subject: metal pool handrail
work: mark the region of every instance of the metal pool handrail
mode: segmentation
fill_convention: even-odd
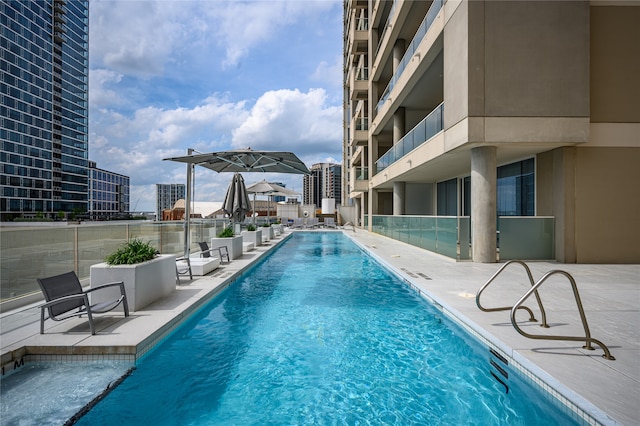
[[[523,336],[531,339],[552,340],[577,341],[581,341],[585,340],[586,344],[582,347],[585,349],[594,350],[590,343],[594,343],[603,349],[604,353],[602,357],[609,360],[615,360],[606,345],[598,340],[591,337],[588,325],[584,311],[575,280],[568,272],[561,270],[552,270],[544,275],[540,280],[531,287],[511,309],[511,322],[514,328]],[[559,336],[552,335],[548,336],[528,334],[519,327],[515,318],[517,311],[528,297],[533,293],[538,297],[537,290],[549,277],[556,274],[560,274],[567,277],[572,287],[574,297],[579,311],[585,335],[584,337],[572,336]]]
[[[513,309],[525,309],[530,315],[529,321],[537,322],[531,309],[525,306],[519,306],[516,308],[509,306],[490,308],[486,308],[481,304],[480,299],[482,293],[497,277],[507,267],[512,264],[519,264],[524,268],[528,276],[531,286],[534,287],[535,283],[530,269],[525,262],[518,260],[510,260],[503,265],[478,291],[475,298],[477,307],[484,312],[509,311]],[[534,290],[534,292],[542,318],[542,322],[541,326],[547,328],[549,327],[546,320],[546,314],[537,290]]]

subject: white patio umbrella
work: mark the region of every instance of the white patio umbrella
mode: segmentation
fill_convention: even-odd
[[[288,189],[277,184],[268,182],[264,180],[248,186],[246,191],[249,193],[253,193],[254,197],[253,196],[254,205],[255,207],[256,194],[267,195],[268,197],[267,218],[267,222],[269,222],[270,214],[270,202],[272,196],[295,196],[300,195],[299,193]],[[253,220],[255,225],[255,214]]]

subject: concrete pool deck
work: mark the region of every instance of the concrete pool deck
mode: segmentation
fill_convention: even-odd
[[[596,344],[593,351],[584,350],[580,342],[529,339],[518,334],[511,324],[508,311],[486,313],[479,310],[475,302],[475,292],[503,265],[460,262],[375,234],[359,230],[343,232],[431,300],[447,315],[453,318],[483,341],[538,377],[548,386],[576,401],[577,405],[604,424],[634,425],[640,423],[640,265],[571,265],[552,262],[529,262],[535,281],[550,270],[559,269],[569,272],[576,280],[592,337],[606,344],[616,361],[602,359],[603,352]],[[0,340],[3,374],[7,374],[17,362],[37,359],[64,360],[71,356],[89,360],[109,358],[134,361],[148,351],[161,338],[233,280],[242,272],[284,240],[280,239],[261,246],[204,277],[181,277],[181,284],[172,295],[124,318],[121,314],[96,316],[97,335],[90,336],[86,319],[72,319],[57,323],[47,319],[44,336],[39,334],[40,313],[37,304],[0,315]],[[518,316],[520,326],[531,334],[583,336],[579,315],[567,278],[553,276],[539,290],[550,328],[544,329],[537,323],[529,323],[524,313]],[[530,286],[523,268],[515,265],[506,269],[483,294],[483,306],[490,307],[512,305]],[[534,298],[526,303],[540,319]]]

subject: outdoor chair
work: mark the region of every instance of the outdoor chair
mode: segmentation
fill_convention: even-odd
[[[45,309],[48,313],[48,318],[59,321],[76,316],[87,315],[92,336],[96,334],[93,319],[93,314],[109,312],[122,303],[125,317],[129,316],[129,309],[123,282],[113,282],[83,291],[83,290],[75,271],[46,278],[39,278],[37,281],[46,299],[46,303],[40,306],[41,312],[40,334],[44,334]],[[118,299],[97,303],[91,305],[89,301],[89,293],[114,286],[119,286],[121,295]]]
[[[189,257],[177,257],[176,260],[176,281],[177,285],[180,285],[180,275],[186,275],[188,272],[190,280],[193,279],[191,264]]]
[[[327,228],[336,228],[336,224],[334,218],[328,217],[327,216],[324,220],[324,226]]]
[[[221,262],[225,261],[226,257],[226,263],[230,263],[230,259],[227,247],[225,246],[210,248],[209,247],[207,242],[198,242],[201,250],[201,257],[207,258],[211,256],[211,252],[214,251],[218,252],[219,258]]]

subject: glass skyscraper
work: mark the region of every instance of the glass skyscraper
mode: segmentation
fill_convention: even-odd
[[[5,220],[15,216],[43,213],[47,217],[60,212],[82,212],[87,210],[88,197],[88,90],[89,2],[78,0],[45,0],[31,1],[3,0],[0,5],[0,213]]]

